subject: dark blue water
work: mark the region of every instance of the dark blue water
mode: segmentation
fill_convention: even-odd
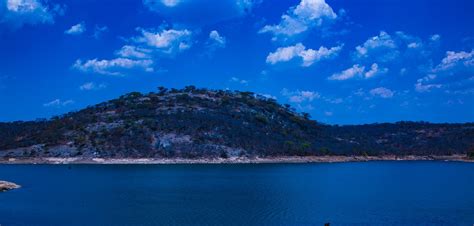
[[[474,225],[474,164],[446,162],[369,162],[361,163],[226,165],[17,165],[0,165],[0,179],[12,181],[23,185],[21,189],[0,194],[0,222],[1,226],[16,225],[244,225],[322,225],[327,222],[338,225]]]

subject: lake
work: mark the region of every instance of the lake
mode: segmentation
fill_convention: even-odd
[[[328,222],[334,225],[474,225],[474,164],[457,162],[393,162],[324,163],[304,164],[253,164],[231,165],[0,165],[0,179],[21,184],[22,188],[0,194],[0,225],[172,225],[323,225]]]

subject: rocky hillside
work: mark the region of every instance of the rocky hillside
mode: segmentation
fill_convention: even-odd
[[[431,154],[436,155],[462,153],[467,153],[474,145],[474,124],[436,124],[405,122],[393,124],[377,124],[353,126],[333,126],[321,124],[309,119],[309,114],[297,113],[288,105],[280,105],[274,100],[249,92],[197,89],[191,85],[181,90],[160,88],[156,93],[143,94],[135,92],[124,95],[119,98],[44,121],[0,123],[0,157],[102,157],[106,158],[139,157],[170,158],[176,157],[195,158],[203,157],[258,156],[291,156],[344,154],[349,155],[417,154],[424,155]]]

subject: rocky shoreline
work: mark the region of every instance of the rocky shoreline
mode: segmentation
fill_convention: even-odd
[[[388,155],[386,156],[310,156],[298,157],[294,156],[290,157],[272,157],[262,158],[258,157],[252,158],[239,157],[229,158],[205,158],[193,159],[175,158],[171,159],[155,158],[55,158],[51,157],[37,158],[16,158],[0,159],[0,164],[247,164],[270,163],[327,163],[350,162],[379,161],[449,161],[474,162],[474,160],[468,158],[464,155],[436,156],[413,156],[415,155],[403,156]]]
[[[1,181],[0,179],[0,192],[8,191],[11,190],[20,188],[21,186],[11,182],[5,181]]]

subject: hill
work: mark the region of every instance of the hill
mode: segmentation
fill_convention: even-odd
[[[474,123],[454,124],[434,124],[422,122],[406,122],[345,126],[327,125],[311,120],[308,114],[295,112],[289,105],[280,105],[274,100],[249,92],[198,89],[192,86],[181,89],[168,89],[160,87],[158,91],[146,94],[135,92],[127,94],[115,99],[47,120],[22,122],[0,123],[0,158],[64,157],[139,158],[209,158],[248,157],[331,155],[436,155],[467,154],[474,146]]]

